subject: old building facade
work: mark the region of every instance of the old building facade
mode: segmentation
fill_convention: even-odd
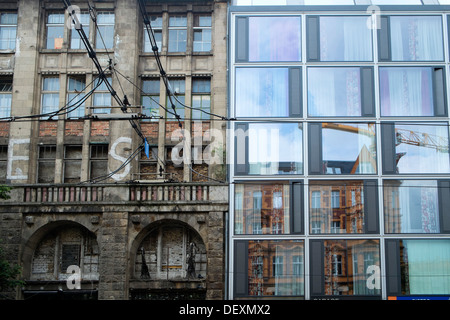
[[[11,186],[10,199],[0,202],[0,241],[10,262],[20,264],[25,285],[7,296],[18,299],[223,299],[225,278],[224,230],[228,206],[228,190],[224,160],[227,99],[226,61],[227,1],[53,1],[49,0],[11,1],[0,1],[0,80],[2,84],[0,133],[1,167],[1,183]]]

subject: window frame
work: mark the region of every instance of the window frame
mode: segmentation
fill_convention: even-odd
[[[65,34],[65,14],[64,12],[56,11],[50,11],[46,14],[45,37],[45,41],[44,48],[48,50],[60,50],[64,48]],[[58,29],[58,33],[61,32],[63,37],[59,38],[50,38],[49,35],[49,27],[54,28],[60,28],[61,30]],[[62,18],[62,23],[61,21],[55,22],[49,22],[50,18],[53,15],[58,15],[60,20],[61,16]],[[56,46],[56,39],[60,39],[61,43],[61,47]],[[49,44],[50,39],[53,39],[53,45]]]
[[[399,15],[394,14],[390,15],[383,15],[379,17],[380,28],[377,31],[378,53],[378,60],[381,62],[411,63],[424,62],[435,63],[444,62],[445,60],[444,29],[444,22],[441,15],[431,14],[417,14]],[[441,22],[442,40],[441,42],[442,46],[442,60],[392,60],[392,53],[391,24],[391,17],[440,17]]]
[[[191,119],[196,120],[211,120],[211,106],[212,98],[211,100],[212,95],[211,90],[211,78],[203,78],[197,77],[192,79],[192,92],[191,96],[192,102],[191,106],[199,110],[191,109]],[[208,82],[208,90],[196,90],[196,81],[202,82],[203,81]],[[195,98],[200,98],[200,107],[194,103]],[[204,107],[204,99],[208,102],[206,107]],[[197,116],[198,113],[198,118]]]
[[[0,49],[0,51],[14,51],[16,50],[16,46],[17,30],[18,22],[17,24],[18,13],[14,11],[15,12],[5,11],[1,11],[0,14],[0,30],[4,28],[15,28],[14,30],[14,34],[15,34],[14,38],[7,38],[8,47],[6,48]],[[7,23],[3,23],[2,20],[2,16],[6,14],[15,15],[15,23],[13,24]],[[5,41],[5,39],[1,38],[0,39],[0,43],[6,42]],[[0,35],[2,34],[0,31]],[[15,40],[12,42],[10,41]]]
[[[195,53],[208,53],[212,51],[212,43],[213,45],[212,36],[212,22],[213,22],[211,14],[195,14],[194,16],[193,31],[192,52]],[[209,26],[200,26],[200,22],[199,22],[201,17],[208,17],[209,19]],[[209,41],[205,41],[204,38],[204,31],[209,31],[210,37]],[[195,34],[200,32],[202,41],[196,41],[195,38]],[[196,50],[196,43],[201,45],[202,49],[203,50]],[[199,24],[197,27],[196,25],[198,19]],[[206,44],[207,48],[205,49],[203,48]]]
[[[61,86],[60,82],[60,78],[61,77],[52,75],[48,76],[47,75],[42,77],[41,92],[41,113],[45,115],[49,113],[53,113],[57,112],[60,108],[60,90]],[[53,96],[54,96],[55,99],[57,95],[57,105],[53,106],[46,106],[44,103],[44,97],[48,95]],[[58,88],[54,90],[50,89],[46,89],[46,80],[48,80],[49,79],[56,79],[54,83],[57,83]]]
[[[374,66],[359,66],[347,65],[345,66],[339,65],[337,66],[311,66],[307,67],[307,88],[306,92],[307,96],[307,110],[308,118],[359,118],[363,117],[368,118],[375,117],[376,113],[375,98],[375,89]],[[335,115],[326,115],[310,114],[310,90],[311,86],[309,72],[316,69],[327,69],[331,70],[346,69],[359,69],[359,100],[360,114],[358,115],[339,114]]]
[[[82,75],[78,76],[79,75],[69,75],[67,78],[67,106],[72,106],[70,105],[78,104],[81,99],[82,101],[85,97],[86,85],[86,77]],[[76,109],[72,110],[66,114],[66,119],[84,117],[86,112],[86,101],[82,102]],[[77,82],[83,82],[83,85],[80,91],[78,88],[71,88],[71,80],[75,80]],[[73,108],[68,108],[71,109]]]
[[[237,16],[235,20],[235,33],[236,37],[235,48],[235,62],[238,63],[302,63],[303,48],[302,44],[303,38],[303,20],[302,15],[297,14],[293,15],[284,16],[273,14],[274,15],[267,16],[255,15]],[[254,61],[250,59],[250,46],[249,42],[250,34],[250,18],[283,18],[281,17],[298,18],[299,20],[299,28],[300,26],[299,34],[300,38],[299,41],[299,46],[298,59],[296,60],[284,59],[269,61],[259,59]]]
[[[361,122],[329,122],[325,121],[323,122],[310,122],[308,125],[308,152],[309,174],[314,175],[319,175],[323,176],[330,175],[335,177],[349,175],[353,176],[370,175],[378,175],[378,162],[380,157],[377,151],[377,140],[378,132],[375,121]],[[373,140],[375,153],[375,159],[372,159],[374,163],[374,172],[356,172],[356,170],[360,165],[357,157],[352,166],[352,171],[348,173],[336,172],[334,169],[331,173],[329,169],[338,168],[340,167],[328,167],[326,171],[324,164],[326,162],[323,155],[324,142],[323,141],[323,133],[324,125],[328,124],[332,127],[328,128],[332,130],[334,125],[362,125],[373,126],[374,133],[372,138]],[[361,135],[361,132],[356,134]],[[354,168],[355,172],[352,173]]]
[[[240,122],[235,124],[234,129],[235,136],[234,139],[234,176],[249,176],[253,177],[274,176],[279,176],[300,175],[304,174],[305,160],[305,147],[303,141],[305,127],[304,123],[300,121],[292,122],[275,122],[275,121],[269,123],[272,125],[296,125],[301,128],[300,132],[302,136],[301,138],[297,140],[301,145],[301,155],[296,155],[301,158],[300,163],[296,162],[291,162],[293,163],[301,165],[300,172],[290,173],[250,173],[249,151],[250,141],[250,130],[249,125],[260,125],[265,123],[263,122],[256,122],[246,123]],[[237,153],[238,147],[240,152]],[[278,162],[279,165],[282,162]]]
[[[53,168],[55,166],[56,160],[57,148],[56,144],[46,144],[44,145],[39,145],[38,148],[37,163],[37,167],[36,182],[39,184],[44,184],[53,183],[55,179],[55,175],[53,173],[53,177],[46,177],[47,179],[40,177],[45,165],[53,164]],[[52,157],[47,157],[49,155]]]
[[[97,25],[95,32],[95,49],[107,51],[108,50],[114,50],[115,44],[115,35],[116,27],[115,29],[116,19],[115,12],[111,10],[101,10],[96,13]],[[112,16],[115,22],[99,22],[99,15]],[[105,28],[107,28],[110,32],[109,28],[112,28],[112,39],[108,38],[104,35]]]
[[[248,66],[240,66],[235,68],[234,85],[236,91],[237,85],[237,70],[259,70],[257,69],[266,70],[286,70],[287,72],[287,97],[287,104],[288,114],[283,116],[270,116],[270,118],[301,118],[303,115],[303,90],[299,90],[302,86],[303,81],[302,76],[302,67],[296,66],[272,66],[268,67]],[[236,117],[244,119],[247,118],[264,118],[267,116],[261,115],[256,115],[252,116],[246,115],[238,115],[238,97],[235,91],[234,98],[234,104],[233,111]]]
[[[267,236],[274,235],[299,235],[304,234],[305,230],[304,225],[304,184],[303,180],[298,180],[271,181],[266,180],[256,181],[237,180],[234,182],[233,193],[233,199],[236,199],[238,194],[242,205],[242,222],[237,219],[236,205],[233,208],[233,235],[259,235],[264,233],[246,232],[246,227],[252,220],[253,214],[247,217],[244,211],[249,209],[244,208],[245,203],[244,198],[245,200],[244,194],[236,193],[236,185],[240,185],[243,186],[243,191],[245,194],[245,187],[251,185],[262,186],[289,186],[288,196],[289,194],[288,211],[284,218],[288,220],[288,225],[289,229],[283,233],[274,233],[273,225],[267,228],[270,232],[263,234]],[[283,209],[286,210],[284,206],[286,199],[282,197]],[[250,221],[245,224],[243,223],[246,218]]]
[[[356,15],[307,15],[306,18],[306,59],[307,62],[313,62],[336,63],[367,63],[374,62],[375,59],[373,51],[374,51],[374,44],[372,30],[369,29],[370,33],[370,48],[371,60],[322,60],[321,57],[320,34],[320,19],[330,17],[346,19],[359,17],[360,18],[372,19],[370,15],[358,14]]]
[[[168,53],[185,53],[188,48],[188,28],[187,15],[177,14],[168,16],[168,42],[167,49]],[[185,25],[181,26],[175,23],[177,25],[171,25],[171,18],[176,19],[183,18],[185,21]],[[176,39],[174,42],[172,38],[175,33],[176,35]],[[175,47],[171,46],[174,45]]]

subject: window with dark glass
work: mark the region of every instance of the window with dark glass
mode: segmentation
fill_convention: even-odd
[[[108,150],[109,144],[91,144],[90,147],[90,178],[93,179],[100,177],[106,176],[108,173]]]
[[[366,26],[370,17],[366,16],[307,16],[307,46],[308,50],[307,55],[309,61],[373,61],[372,46],[372,30]]]
[[[447,110],[445,83],[445,73],[443,67],[380,67],[380,94],[381,116],[446,116]]]
[[[344,116],[348,117],[359,116],[374,116],[373,69],[369,67],[309,67],[307,75],[308,91],[308,115],[322,117]]]
[[[64,147],[64,183],[76,183],[80,182],[80,177],[82,158],[82,145],[68,145]]]
[[[7,175],[7,171],[8,151],[8,146],[6,145],[0,145],[0,183],[5,183],[6,181]]]
[[[17,13],[10,13],[4,12],[0,14],[0,50],[14,50],[16,47],[17,23]]]
[[[55,178],[55,169],[56,149],[56,145],[45,145],[39,146],[38,163],[38,183],[53,183]]]
[[[380,251],[379,240],[358,239],[352,240],[343,239],[339,240],[311,240],[311,293],[312,297],[328,296],[351,296],[372,297],[381,295],[380,260]]]
[[[236,82],[235,105],[236,117],[300,117],[302,113],[301,108],[301,69],[293,67],[287,68],[269,67],[271,68],[236,68]]]
[[[298,16],[257,16],[253,17],[238,17],[236,21],[236,35],[237,39],[236,46],[236,62],[275,62],[288,61],[297,62],[301,61],[302,54],[301,49],[302,44],[301,39],[301,18]]]
[[[429,16],[381,16],[381,27],[378,31],[379,57],[381,61],[444,61],[442,16]]]
[[[250,123],[246,124],[237,124],[235,137],[236,141],[235,160],[236,174],[265,175],[299,174],[303,173],[303,125],[300,123]]]
[[[377,170],[376,143],[376,132],[374,123],[311,123],[309,126],[309,146],[310,150],[309,154],[310,174],[328,174],[332,175],[341,174],[375,174]]]
[[[383,171],[386,174],[415,174],[432,173],[441,174],[448,173],[450,169],[449,158],[449,132],[448,125],[444,123],[419,123],[415,124],[401,123],[382,123],[382,125]]]
[[[304,242],[300,240],[254,240],[249,241],[240,241],[236,242],[235,258],[235,295],[239,297],[274,296],[300,296],[304,295],[304,268],[303,264],[304,246]]]

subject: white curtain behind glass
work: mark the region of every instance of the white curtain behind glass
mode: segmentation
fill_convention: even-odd
[[[430,68],[390,68],[383,71],[381,87],[382,111],[382,116],[433,116],[433,102],[431,72]]]
[[[450,240],[408,240],[404,242],[407,252],[408,270],[410,291],[409,294],[450,294]]]
[[[308,101],[309,115],[314,116],[361,116],[360,76],[360,72],[359,68],[312,68],[308,70]]]
[[[441,17],[391,17],[391,29],[392,61],[443,61],[443,39]]]
[[[371,30],[367,26],[367,21],[368,17],[321,17],[320,22],[320,51],[321,61],[372,61],[372,41]]]

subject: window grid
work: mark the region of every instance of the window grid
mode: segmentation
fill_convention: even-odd
[[[379,78],[379,68],[396,66],[409,67],[423,67],[442,68],[446,75],[449,71],[449,49],[447,23],[447,14],[437,15],[442,18],[443,36],[442,43],[445,50],[445,60],[428,62],[418,61],[390,61],[386,62],[378,60],[377,30],[372,30],[373,46],[373,61],[352,63],[346,62],[318,62],[312,63],[306,60],[307,52],[306,38],[307,32],[306,17],[310,14],[303,14],[302,19],[302,36],[303,60],[294,65],[302,67],[302,106],[303,112],[301,116],[287,117],[282,121],[304,124],[305,134],[303,138],[304,162],[305,167],[303,174],[286,177],[261,175],[257,176],[250,176],[236,173],[234,165],[231,169],[231,183],[236,180],[254,183],[258,182],[265,183],[270,180],[291,179],[299,179],[305,184],[303,209],[305,213],[302,217],[306,227],[305,232],[297,236],[292,234],[285,239],[299,240],[328,239],[346,239],[345,235],[340,234],[314,235],[321,232],[320,222],[310,220],[308,215],[309,210],[318,206],[317,198],[309,199],[309,187],[312,182],[331,179],[329,175],[308,174],[308,158],[309,150],[308,137],[310,133],[306,129],[310,124],[322,119],[326,122],[361,123],[373,122],[376,130],[375,138],[377,154],[381,154],[384,150],[384,145],[381,135],[381,129],[387,124],[393,122],[401,124],[420,124],[425,123],[433,126],[437,123],[444,123],[444,130],[447,126],[446,137],[448,143],[448,129],[449,123],[447,113],[448,105],[444,106],[445,114],[428,116],[419,115],[410,117],[403,115],[389,118],[380,114]],[[374,114],[369,116],[359,116],[351,118],[347,116],[335,116],[326,119],[308,116],[307,81],[308,68],[317,67],[362,67],[373,67],[373,86]],[[372,175],[362,174],[358,179],[373,179],[379,191],[375,204],[379,210],[378,217],[379,232],[354,235],[352,238],[364,240],[379,240],[380,251],[384,252],[385,244],[384,240],[414,237],[422,240],[434,239],[426,234],[386,234],[384,226],[385,220],[383,205],[383,183],[386,179],[397,180],[403,180],[426,179],[434,182],[450,179],[450,172],[444,172],[440,174],[430,173],[424,173],[419,175],[412,173],[398,173],[384,174],[381,156],[376,160],[376,172]],[[234,100],[235,90],[240,85],[235,83],[236,68],[253,67],[264,68],[281,67],[287,65],[282,63],[260,63],[256,64],[249,61],[238,61],[236,57],[236,50],[231,50],[232,54],[231,85],[231,115],[235,116]],[[366,271],[373,260],[373,256],[366,252],[364,256],[359,257],[353,261],[355,265],[359,262],[358,276]],[[370,294],[374,292],[382,299],[387,299],[389,294],[386,284],[382,283],[381,290],[364,288],[360,290],[361,293]],[[231,227],[231,242],[243,239],[279,239],[275,234],[271,238],[261,235],[243,236],[233,232]],[[344,182],[351,177],[347,175],[333,176],[332,180]],[[313,296],[311,287],[305,287],[305,297],[310,300]],[[232,159],[236,150],[236,141],[231,141]],[[305,261],[309,261],[312,254],[308,248],[305,252]],[[349,222],[354,233],[358,227],[353,220]],[[354,191],[349,200],[352,204],[356,201]],[[361,204],[364,205],[365,192],[361,192]],[[279,119],[268,117],[267,122],[272,123]],[[251,117],[242,117],[238,119],[244,123]],[[448,239],[447,234],[441,232],[439,236]],[[382,265],[381,276],[383,277],[386,271]],[[444,83],[443,91],[447,93],[447,83]],[[449,96],[445,95],[443,100],[447,101]],[[231,199],[233,199],[234,192],[231,190]],[[231,46],[236,45],[233,39]],[[265,122],[261,118],[257,121]],[[365,286],[362,282],[358,285]],[[341,294],[337,290],[335,294]],[[294,11],[289,14],[295,15]],[[230,288],[234,288],[231,283]],[[237,13],[234,17],[238,17]]]
[[[0,50],[15,50],[16,46],[17,22],[17,13],[4,12],[0,14]]]

